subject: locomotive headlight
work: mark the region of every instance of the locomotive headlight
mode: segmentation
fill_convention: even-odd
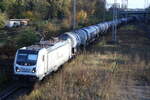
[[[36,72],[36,68],[33,68],[32,73],[35,73]]]
[[[16,72],[20,72],[20,70],[17,66],[16,68]]]

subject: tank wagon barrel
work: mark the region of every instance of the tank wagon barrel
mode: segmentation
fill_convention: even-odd
[[[28,78],[41,80],[47,75],[53,71],[55,71],[62,65],[66,62],[73,57],[80,47],[85,46],[86,46],[97,39],[98,38],[112,28],[114,25],[119,26],[126,24],[130,22],[135,21],[135,19],[134,17],[130,17],[128,18],[122,18],[118,20],[105,22],[94,25],[93,25],[76,30],[69,32],[67,32],[63,34],[51,41],[41,41],[39,44],[21,48],[17,50],[14,62],[14,72],[15,76]]]
[[[110,21],[101,23],[94,25],[82,28],[83,29],[79,29],[74,31],[68,32],[60,36],[66,36],[64,37],[69,36],[67,37],[71,39],[73,44],[72,45],[73,48],[77,48],[81,46],[85,46],[92,42],[98,37],[102,35],[112,28],[114,25],[119,26],[126,24],[132,21],[133,21],[134,17],[131,17],[127,18],[122,18],[114,21]]]

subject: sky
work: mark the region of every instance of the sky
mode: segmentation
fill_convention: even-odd
[[[128,0],[128,8],[132,8],[133,9],[139,8],[139,9],[147,7],[150,5],[150,0]],[[114,0],[106,0],[107,1],[107,6],[110,6],[114,2]],[[117,1],[117,3],[120,3],[121,4],[122,3],[122,0],[116,0]],[[145,1],[147,1],[145,2]],[[147,2],[147,3],[146,3]]]

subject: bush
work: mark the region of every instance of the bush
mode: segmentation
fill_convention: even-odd
[[[27,11],[23,13],[23,16],[26,18],[33,20],[34,19],[34,15],[32,11]]]
[[[60,35],[62,33],[64,33],[71,30],[71,24],[72,26],[71,18],[67,18],[69,19],[63,19],[60,27],[60,33],[59,31]]]
[[[79,24],[83,24],[87,23],[87,12],[86,12],[83,10],[81,10],[81,11],[77,13],[77,20]]]
[[[41,21],[41,17],[39,13],[37,12],[29,11],[25,11],[23,14],[23,18],[30,19],[31,21],[29,22],[33,24],[34,23],[35,24],[39,21]]]
[[[37,24],[36,26],[36,30],[43,36],[44,36],[45,39],[48,39],[52,37],[52,36],[56,36],[59,32],[60,28],[60,25],[52,24],[54,23],[50,22],[46,21],[47,22],[42,22]]]
[[[33,29],[26,29],[22,31],[21,30],[20,34],[17,39],[17,47],[22,47],[32,45],[39,41],[38,35],[36,33]]]
[[[3,28],[4,27],[6,23],[7,17],[5,14],[1,13],[0,14],[0,28]]]

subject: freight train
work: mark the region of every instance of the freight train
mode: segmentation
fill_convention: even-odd
[[[30,79],[42,80],[43,78],[49,74],[54,71],[57,71],[59,67],[65,63],[73,57],[77,53],[79,48],[82,47],[84,47],[96,40],[98,38],[105,33],[114,26],[114,25],[119,26],[129,23],[135,20],[135,17],[129,17],[127,18],[122,18],[114,21],[110,21],[101,23],[94,25],[86,27],[80,29],[65,33],[52,40],[45,41],[41,41],[39,44],[21,48],[17,50],[14,62],[14,75],[17,77],[26,77]]]

